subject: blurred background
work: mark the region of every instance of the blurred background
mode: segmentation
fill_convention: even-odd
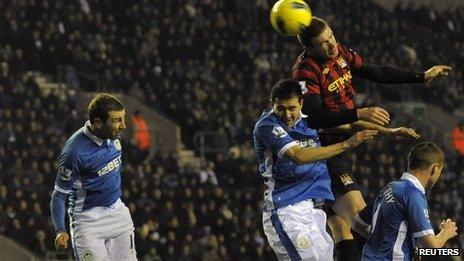
[[[72,259],[71,251],[60,254],[53,249],[54,231],[49,212],[50,197],[54,184],[58,155],[66,139],[86,121],[85,107],[95,92],[110,92],[121,98],[125,105],[129,128],[123,139],[123,200],[130,209],[136,228],[137,253],[139,260],[274,260],[275,256],[267,242],[261,226],[261,205],[264,188],[252,147],[252,130],[255,121],[267,104],[271,86],[280,79],[289,77],[293,61],[302,50],[296,38],[279,36],[270,26],[268,15],[274,1],[264,0],[169,0],[126,1],[122,0],[2,0],[0,4],[0,260],[12,260],[11,256],[28,259]],[[443,217],[457,219],[460,234],[446,245],[463,249],[464,147],[463,72],[464,54],[464,9],[462,1],[388,1],[326,0],[308,2],[316,15],[328,20],[338,41],[356,50],[370,63],[389,65],[420,72],[436,64],[446,64],[454,67],[451,75],[428,84],[404,85],[382,85],[356,79],[358,106],[383,106],[392,114],[392,126],[410,126],[416,128],[424,140],[434,141],[446,150],[447,168],[429,199],[432,222],[436,226]],[[389,182],[399,177],[406,169],[407,152],[417,141],[402,138],[380,137],[352,151],[354,169],[367,202]]]

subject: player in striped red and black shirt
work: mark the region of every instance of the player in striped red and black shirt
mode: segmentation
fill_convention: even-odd
[[[429,81],[440,75],[448,75],[452,68],[442,65],[435,66],[423,73],[410,72],[387,66],[367,64],[360,55],[351,49],[337,43],[330,27],[325,21],[317,17],[313,17],[311,25],[298,37],[305,50],[297,59],[292,70],[292,77],[300,82],[305,98],[303,113],[310,115],[319,114],[325,111],[340,112],[356,109],[354,97],[356,89],[352,82],[352,76],[357,76],[380,83],[417,83]],[[357,185],[356,181],[351,172],[351,164],[348,153],[344,153],[327,161],[327,165],[332,179],[332,189],[337,198],[331,209],[338,215],[331,215],[328,220],[336,245],[336,253],[338,260],[354,260],[359,259],[359,251],[356,251],[356,246],[351,233],[349,224],[355,224],[355,217],[366,205]],[[325,146],[339,142],[347,138],[346,134],[339,134],[335,133],[325,134],[320,133],[321,141]],[[387,117],[387,122],[381,120],[375,123],[382,124],[389,123]]]

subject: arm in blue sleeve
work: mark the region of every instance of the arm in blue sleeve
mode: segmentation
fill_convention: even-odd
[[[65,204],[67,196],[68,195],[59,192],[55,190],[52,194],[51,199],[51,207],[50,205],[52,220],[55,228],[55,232],[64,231],[66,231],[65,226]]]

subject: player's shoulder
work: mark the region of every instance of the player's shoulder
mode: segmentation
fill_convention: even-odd
[[[338,46],[339,52],[340,52],[345,56],[349,55],[351,56],[355,54],[359,54],[352,48],[339,43]]]
[[[417,198],[424,198],[425,200],[425,196],[423,192],[412,183],[410,181],[402,179],[403,180],[396,181],[397,185],[395,189],[397,194],[402,197],[406,199]]]
[[[256,135],[254,136],[263,134],[263,130],[270,128],[278,127],[282,127],[277,117],[273,114],[271,110],[264,110],[261,116],[255,124],[253,134]]]
[[[272,110],[267,110],[264,110],[255,125],[255,129],[258,128],[264,127],[265,126],[274,125],[278,124],[278,120],[276,116],[273,114]]]
[[[62,150],[61,154],[62,156],[71,157],[76,157],[84,151],[87,146],[88,142],[88,139],[86,139],[83,129],[84,128],[81,128],[75,132],[66,142]]]
[[[295,73],[307,71],[308,72],[317,72],[322,71],[321,66],[317,60],[312,57],[305,51],[306,52],[301,53],[297,59],[292,69]]]

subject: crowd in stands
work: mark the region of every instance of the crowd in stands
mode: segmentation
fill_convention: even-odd
[[[164,1],[83,0],[70,3],[63,1],[11,0],[0,3],[0,233],[14,238],[40,254],[52,249],[54,236],[48,206],[56,169],[56,159],[66,138],[84,123],[85,114],[76,110],[76,91],[71,88],[128,93],[181,124],[184,144],[193,149],[192,136],[195,131],[214,130],[228,134],[232,153],[218,153],[209,157],[214,164],[201,172],[178,169],[175,155],[156,155],[144,163],[135,163],[136,146],[126,141],[123,181],[124,200],[131,211],[136,227],[139,258],[170,260],[201,258],[205,260],[254,260],[275,258],[261,229],[261,202],[263,187],[251,147],[252,126],[267,102],[270,88],[278,79],[288,77],[293,60],[301,50],[296,39],[280,36],[270,28],[268,14],[273,2],[266,0],[249,1],[179,0]],[[452,77],[434,82],[429,86],[385,86],[357,80],[360,91],[368,97],[363,103],[369,105],[390,101],[407,101],[415,99],[437,104],[451,114],[463,117],[462,106],[464,47],[462,41],[464,30],[464,8],[441,13],[399,6],[393,15],[369,1],[344,0],[310,1],[315,14],[329,20],[339,41],[355,49],[370,63],[392,65],[419,71],[438,63],[450,64],[453,68]],[[371,199],[388,182],[398,177],[405,168],[406,154],[413,141],[381,138],[356,150],[353,160],[367,199]],[[457,219],[461,228],[464,223],[458,216],[463,210],[463,180],[458,178],[464,171],[458,160],[449,158],[447,172],[434,190],[431,200],[431,219],[449,217]],[[63,93],[43,93],[26,72],[31,70],[42,72],[72,87]],[[463,237],[451,240],[453,246],[464,247]],[[411,17],[422,17],[419,23]]]

